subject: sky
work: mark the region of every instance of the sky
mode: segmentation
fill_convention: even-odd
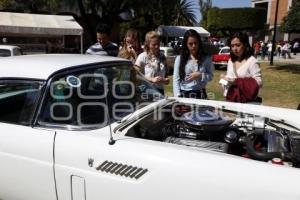
[[[225,8],[242,7],[251,7],[251,0],[212,0],[213,8],[214,6],[216,7]]]

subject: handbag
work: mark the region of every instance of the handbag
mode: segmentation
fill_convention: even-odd
[[[233,70],[236,77],[236,85],[231,85],[228,90],[228,92],[226,96],[226,100],[236,102],[247,103],[252,102],[256,103],[260,103],[262,102],[262,98],[258,96],[259,88],[259,87],[255,79],[251,77],[247,78],[243,78],[243,79],[238,77],[237,71],[235,63],[233,63]]]

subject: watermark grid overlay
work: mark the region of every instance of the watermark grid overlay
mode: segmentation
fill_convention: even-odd
[[[136,94],[136,87],[134,83],[130,81],[121,81],[113,80],[110,84],[106,75],[100,74],[83,74],[73,79],[73,83],[69,83],[68,81],[56,81],[51,84],[50,91],[51,98],[55,100],[50,107],[50,117],[56,121],[62,121],[76,119],[77,124],[80,126],[91,126],[104,127],[109,123],[111,118],[115,121],[121,120],[125,114],[130,114],[153,103],[153,101],[159,100],[162,96],[159,92],[152,89],[152,93],[144,92],[139,93],[141,99],[145,101],[141,102],[132,102]],[[163,118],[164,113],[171,113],[174,120],[180,120],[176,110],[178,106],[182,106],[182,103],[176,103],[169,107],[162,108],[156,107],[154,108],[153,113],[154,120],[159,120]],[[83,110],[88,107],[99,110],[103,116],[99,122],[94,124],[85,123],[82,117]],[[86,79],[93,80],[95,85],[98,85],[101,90],[96,94],[84,94],[81,84]],[[81,99],[80,103],[75,105],[71,103],[72,101],[67,102],[66,100],[71,100],[75,94],[76,92],[77,98]],[[68,113],[62,116],[58,116],[55,112],[55,110],[63,109]],[[209,91],[207,95],[209,99],[215,99],[215,94]],[[199,110],[201,106],[192,105],[193,111]],[[139,119],[140,115],[135,115],[135,119]],[[220,110],[214,111],[219,113],[218,115],[222,114]],[[111,98],[115,100],[115,102],[110,102]],[[151,98],[150,102],[146,101]],[[118,115],[123,112],[122,116]],[[197,111],[192,114],[197,114]],[[99,102],[104,100],[106,101],[102,102]]]

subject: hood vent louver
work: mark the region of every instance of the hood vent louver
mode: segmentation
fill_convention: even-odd
[[[96,168],[96,170],[112,174],[138,179],[146,173],[148,172],[148,169],[138,168],[140,167],[135,166],[127,165],[119,163],[108,161],[106,160],[100,165]]]

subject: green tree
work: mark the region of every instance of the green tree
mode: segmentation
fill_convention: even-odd
[[[65,13],[78,10],[80,14],[80,22],[84,23],[85,32],[89,34],[89,36],[95,40],[95,28],[98,22],[103,22],[111,25],[114,29],[113,34],[119,34],[120,32],[119,26],[121,22],[123,28],[134,27],[138,28],[143,33],[147,31],[155,29],[159,25],[194,25],[199,24],[200,19],[200,9],[198,0],[153,0],[149,1],[131,0],[51,0],[0,0],[0,9],[11,11],[37,13],[46,13],[53,14],[58,13],[58,10],[62,11],[63,7]],[[124,14],[127,13],[129,17],[124,21],[120,14]]]
[[[200,9],[202,17],[201,21],[200,25],[201,23],[201,26],[207,28],[207,14],[209,9],[212,8],[212,0],[199,0]]]
[[[20,12],[31,13],[50,13],[55,10],[59,7],[59,0],[25,0],[27,1],[19,0],[0,0],[0,9],[6,11]]]
[[[11,4],[11,0],[0,0],[0,10],[2,10],[6,9],[11,6],[12,2]]]
[[[198,0],[194,1],[170,0],[153,0],[149,3],[147,1],[143,3],[145,5],[138,5],[135,7],[133,7],[135,11],[135,18],[129,21],[121,23],[121,31],[122,33],[130,27],[136,27],[143,36],[147,31],[156,29],[160,25],[173,25],[192,26],[195,24],[199,24],[200,19],[200,12],[199,7]]]
[[[213,8],[208,11],[208,19],[207,21],[208,29],[213,32],[216,31],[221,31],[225,36],[230,34],[235,31],[248,31],[253,32],[257,30],[265,28],[264,27],[264,20],[263,20],[266,13],[266,10],[258,8],[233,8],[225,9]]]
[[[300,0],[294,0],[292,6],[283,21],[282,28],[283,31],[289,33],[300,33]]]

